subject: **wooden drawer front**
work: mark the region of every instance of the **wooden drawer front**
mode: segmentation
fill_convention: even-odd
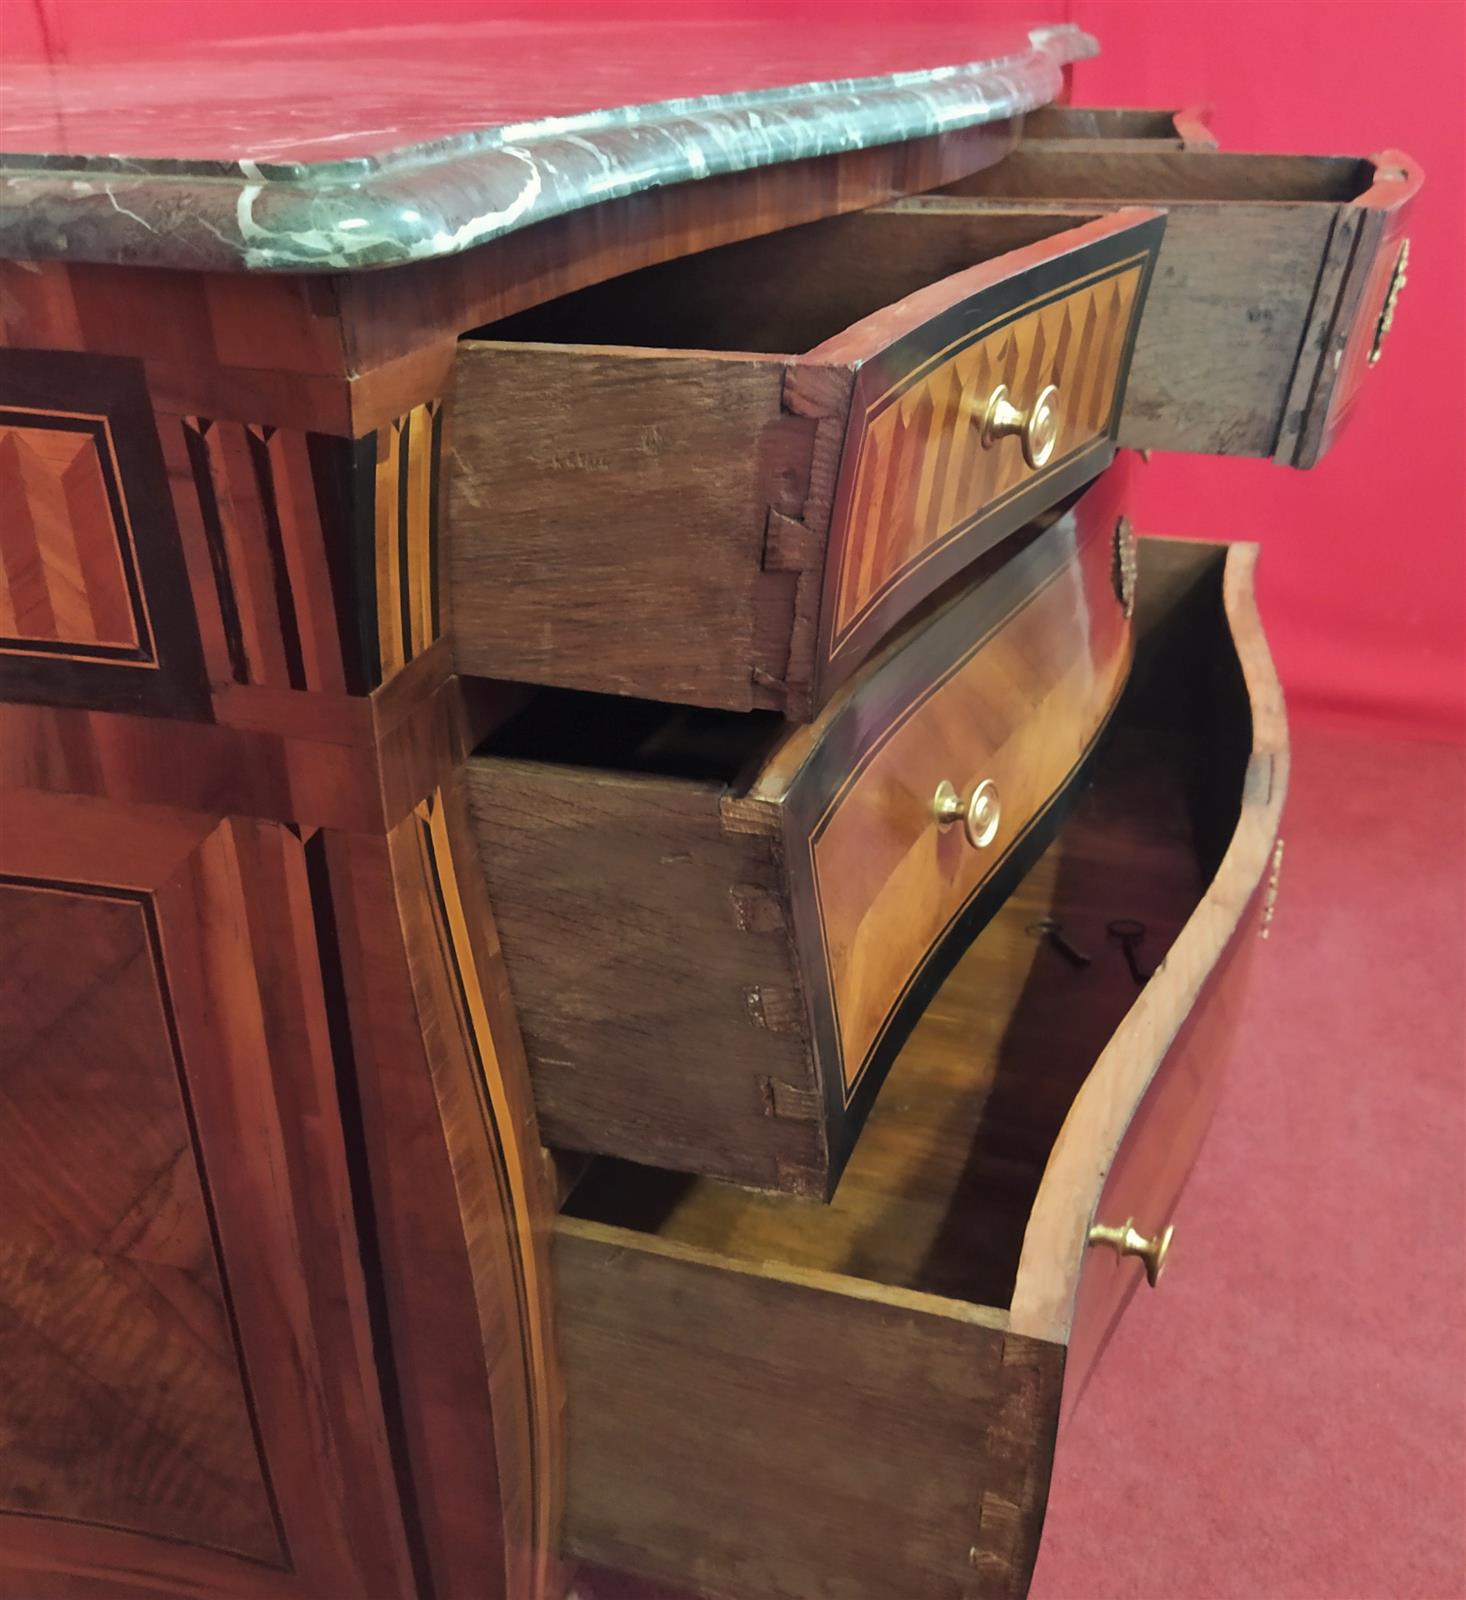
[[[1090,492],[1070,540],[1041,540],[986,581],[982,603],[948,613],[845,703],[814,740],[793,739],[752,793],[779,795],[789,758],[816,744],[781,798],[800,946],[810,954],[804,971],[833,1119],[846,1131],[835,1163],[859,1127],[850,1110],[867,1075],[881,1063],[887,1033],[912,1005],[919,1006],[943,974],[935,958],[983,888],[1011,881],[1035,820],[1072,781],[1120,693],[1129,659],[1129,629],[1112,587],[1116,528],[1122,502],[1114,482]],[[943,829],[932,824],[933,796],[944,781],[964,795],[986,779],[995,785],[1000,807],[997,834],[987,846],[974,848],[959,823]]]
[[[1127,232],[1118,259],[1110,241],[1008,279],[980,304],[965,302],[862,366],[857,375],[833,521],[821,617],[818,684],[823,692],[846,676],[912,603],[1012,524],[1019,506],[1032,512],[1112,459],[1114,422],[1153,249]],[[1052,455],[1041,469],[1030,466],[1016,436],[983,443],[988,399],[1001,384],[1021,409],[1052,384],[1059,424]]]
[[[1053,1147],[1027,1226],[1011,1312],[1014,1326],[1038,1337],[1063,1337],[1068,1343],[1064,1410],[1071,1411],[1132,1295],[1146,1283],[1152,1263],[1117,1249],[1112,1234],[1129,1226],[1150,1243],[1163,1239],[1212,1117],[1251,970],[1274,912],[1282,847],[1278,832],[1287,788],[1289,757],[1282,699],[1255,609],[1252,582],[1255,547],[1233,546],[1218,584],[1196,545],[1145,540],[1140,646],[1132,691],[1153,721],[1177,721],[1174,670],[1186,647],[1182,636],[1204,637],[1223,626],[1236,642],[1236,652],[1212,664],[1213,698],[1230,732],[1205,750],[1191,785],[1194,824],[1204,864],[1217,863],[1211,886],[1077,1093]],[[1185,1241],[1176,1239],[1159,1265],[1184,1257]],[[1112,1237],[1092,1238],[1096,1225]]]
[[[1262,456],[1302,468],[1315,464],[1344,417],[1370,360],[1403,239],[1403,220],[1422,178],[1413,160],[1393,150],[1365,160],[1241,154],[1191,149],[1152,152],[1128,146],[1070,147],[1057,141],[1025,147],[945,193],[1026,206],[1161,203],[1168,213],[1167,231],[1137,339],[1117,437],[1134,447]],[[900,203],[918,209],[942,208],[954,201],[937,198]]]
[[[554,1253],[567,1399],[567,1552],[726,1600],[1011,1600],[1025,1593],[1035,1557],[1063,1397],[1075,1392],[1139,1265],[1085,1242],[1092,1220],[1112,1207],[1162,1217],[1198,1146],[1220,1069],[1217,996],[1233,1009],[1283,801],[1287,756],[1276,687],[1250,604],[1251,550],[1142,542],[1142,645],[1111,744],[1063,829],[959,963],[904,1047],[830,1204],[820,1206],[612,1162],[593,1163],[558,1221]],[[1104,925],[1122,913],[1146,917],[1148,981],[1139,989]],[[1078,967],[1030,930],[1041,916],[1056,916],[1091,962]]]
[[[951,960],[1052,830],[1125,679],[1130,631],[1112,581],[1115,530],[1123,498],[1123,467],[1116,467],[1049,528],[853,679],[817,722],[782,734],[763,719],[642,707],[635,715],[603,697],[542,696],[469,763],[469,788],[481,850],[525,1037],[541,1128],[548,1142],[761,1186],[826,1194],[836,1179],[901,1035]],[[985,777],[999,784],[1002,812],[996,838],[979,850],[934,814],[941,781],[970,789]]]
[[[1089,219],[1032,209],[955,233],[906,218],[843,217],[649,268],[511,318],[460,344],[449,503],[450,577],[456,664],[469,673],[734,710],[768,707],[805,721],[915,606],[1023,523],[1076,489],[1109,463],[1129,355],[1164,218],[1144,209]],[[1000,384],[1020,417],[1053,385],[1057,440],[1029,466],[1019,437],[985,433],[988,401]]]

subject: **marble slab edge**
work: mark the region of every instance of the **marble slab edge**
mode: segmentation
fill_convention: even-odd
[[[1098,53],[1095,39],[1073,25],[1033,30],[1028,51],[997,59],[912,72],[674,101],[481,130],[352,160],[317,163],[141,160],[104,156],[0,155],[0,259],[48,259],[180,269],[304,273],[380,268],[456,254],[538,222],[650,188],[929,136],[1014,116],[1051,102],[1061,91],[1063,66]]]

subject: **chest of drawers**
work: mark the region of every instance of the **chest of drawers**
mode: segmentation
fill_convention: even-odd
[[[1203,1138],[1248,970],[1270,914],[1289,755],[1281,700],[1251,594],[1255,550],[1136,538],[1128,523],[1129,446],[1317,460],[1361,397],[1399,294],[1414,163],[1222,154],[1195,113],[1073,108],[1066,75],[1094,46],[1078,29],[811,29],[773,62],[762,27],[686,23],[676,38],[626,20],[367,31],[297,52],[266,42],[99,67],[8,61],[0,287],[0,1591],[42,1597],[184,1594],[215,1600],[559,1600],[582,1561],[726,1600],[1020,1596],[1028,1586],[1059,1429],[1134,1292],[1166,1266],[1173,1204]]]

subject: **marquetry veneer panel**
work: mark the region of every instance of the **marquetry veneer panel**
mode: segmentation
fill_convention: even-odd
[[[35,791],[8,791],[0,802],[0,1122],[6,1141],[0,1191],[0,1591],[52,1593],[40,1574],[120,1572],[143,1558],[172,1573],[179,1591],[212,1598],[401,1592],[402,1555],[351,1202],[318,942],[322,838],[277,824]]]
[[[13,1512],[90,1521],[223,1549],[280,1566],[284,1559],[272,1488],[263,1462],[224,1279],[155,916],[142,894],[0,880],[0,1010],[9,1019],[0,1044],[0,1118],[7,1130],[7,1159],[0,1167],[0,1373],[0,1507]]]
[[[980,442],[985,400],[1000,383],[1016,396],[1032,396],[1049,383],[1058,387],[1059,430],[1053,461],[1069,462],[1104,449],[1117,389],[1118,371],[1147,259],[1143,254],[1075,289],[1067,285],[1034,310],[962,336],[929,364],[872,396],[858,420],[847,517],[831,591],[829,658],[833,663],[848,647],[852,633],[886,594],[954,540],[987,518],[995,518],[1034,478],[1015,439],[984,449]]]
[[[106,417],[0,410],[0,523],[7,533],[0,554],[0,649],[48,651],[78,659],[152,661],[152,639],[138,584],[134,541],[118,482],[114,449]]]
[[[141,362],[54,352],[0,350],[0,700],[94,706],[176,716],[204,714],[207,704],[203,665]]]

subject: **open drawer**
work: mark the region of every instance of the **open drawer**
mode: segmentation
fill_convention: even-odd
[[[994,551],[975,580],[883,651],[809,723],[543,690],[477,750],[465,769],[474,825],[525,1045],[541,1133],[549,1144],[786,1191],[826,1194],[833,1188],[900,1042],[941,978],[1052,834],[1089,766],[1129,672],[1131,629],[1122,563],[1133,542],[1121,517],[1128,463],[1119,461],[1063,510]]]
[[[1061,141],[1066,148],[1092,148],[1111,152],[1132,148],[1147,150],[1195,148],[1214,149],[1217,143],[1208,126],[1209,112],[1202,108],[1166,109],[1130,108],[1102,108],[1049,105],[1023,115],[1019,137],[1026,146]]]
[[[928,198],[897,203],[903,208],[931,210],[967,204],[1071,204],[1082,211],[1098,203],[1163,205],[1169,222],[1137,342],[1119,432],[1120,443],[1143,448],[1264,456],[1299,467],[1313,466],[1348,413],[1368,365],[1378,358],[1403,278],[1407,249],[1402,224],[1422,176],[1409,157],[1391,150],[1369,160],[1138,148],[1130,143],[1071,147],[1057,141],[1019,147],[1004,160]]]
[[[830,1206],[607,1162],[593,1164],[557,1222],[554,1255],[568,1412],[567,1553],[730,1600],[938,1600],[1023,1594],[1034,1562],[1059,1418],[1156,1255],[1215,1097],[1226,1025],[1257,940],[1286,781],[1287,752],[1280,697],[1252,603],[1253,550],[1142,540],[1140,653],[1115,736],[1088,796],[939,992],[891,1072]],[[1141,988],[1105,927],[1122,916],[1144,922]],[[1039,931],[1050,915],[1091,962],[1077,967]]]
[[[1019,207],[966,228],[956,252],[948,229],[907,218],[854,214],[722,247],[617,277],[482,329],[459,344],[448,500],[455,665],[465,673],[732,710],[770,708],[805,721],[913,608],[1002,539],[1108,464],[1129,354],[1164,220],[1143,208],[1092,218]]]

